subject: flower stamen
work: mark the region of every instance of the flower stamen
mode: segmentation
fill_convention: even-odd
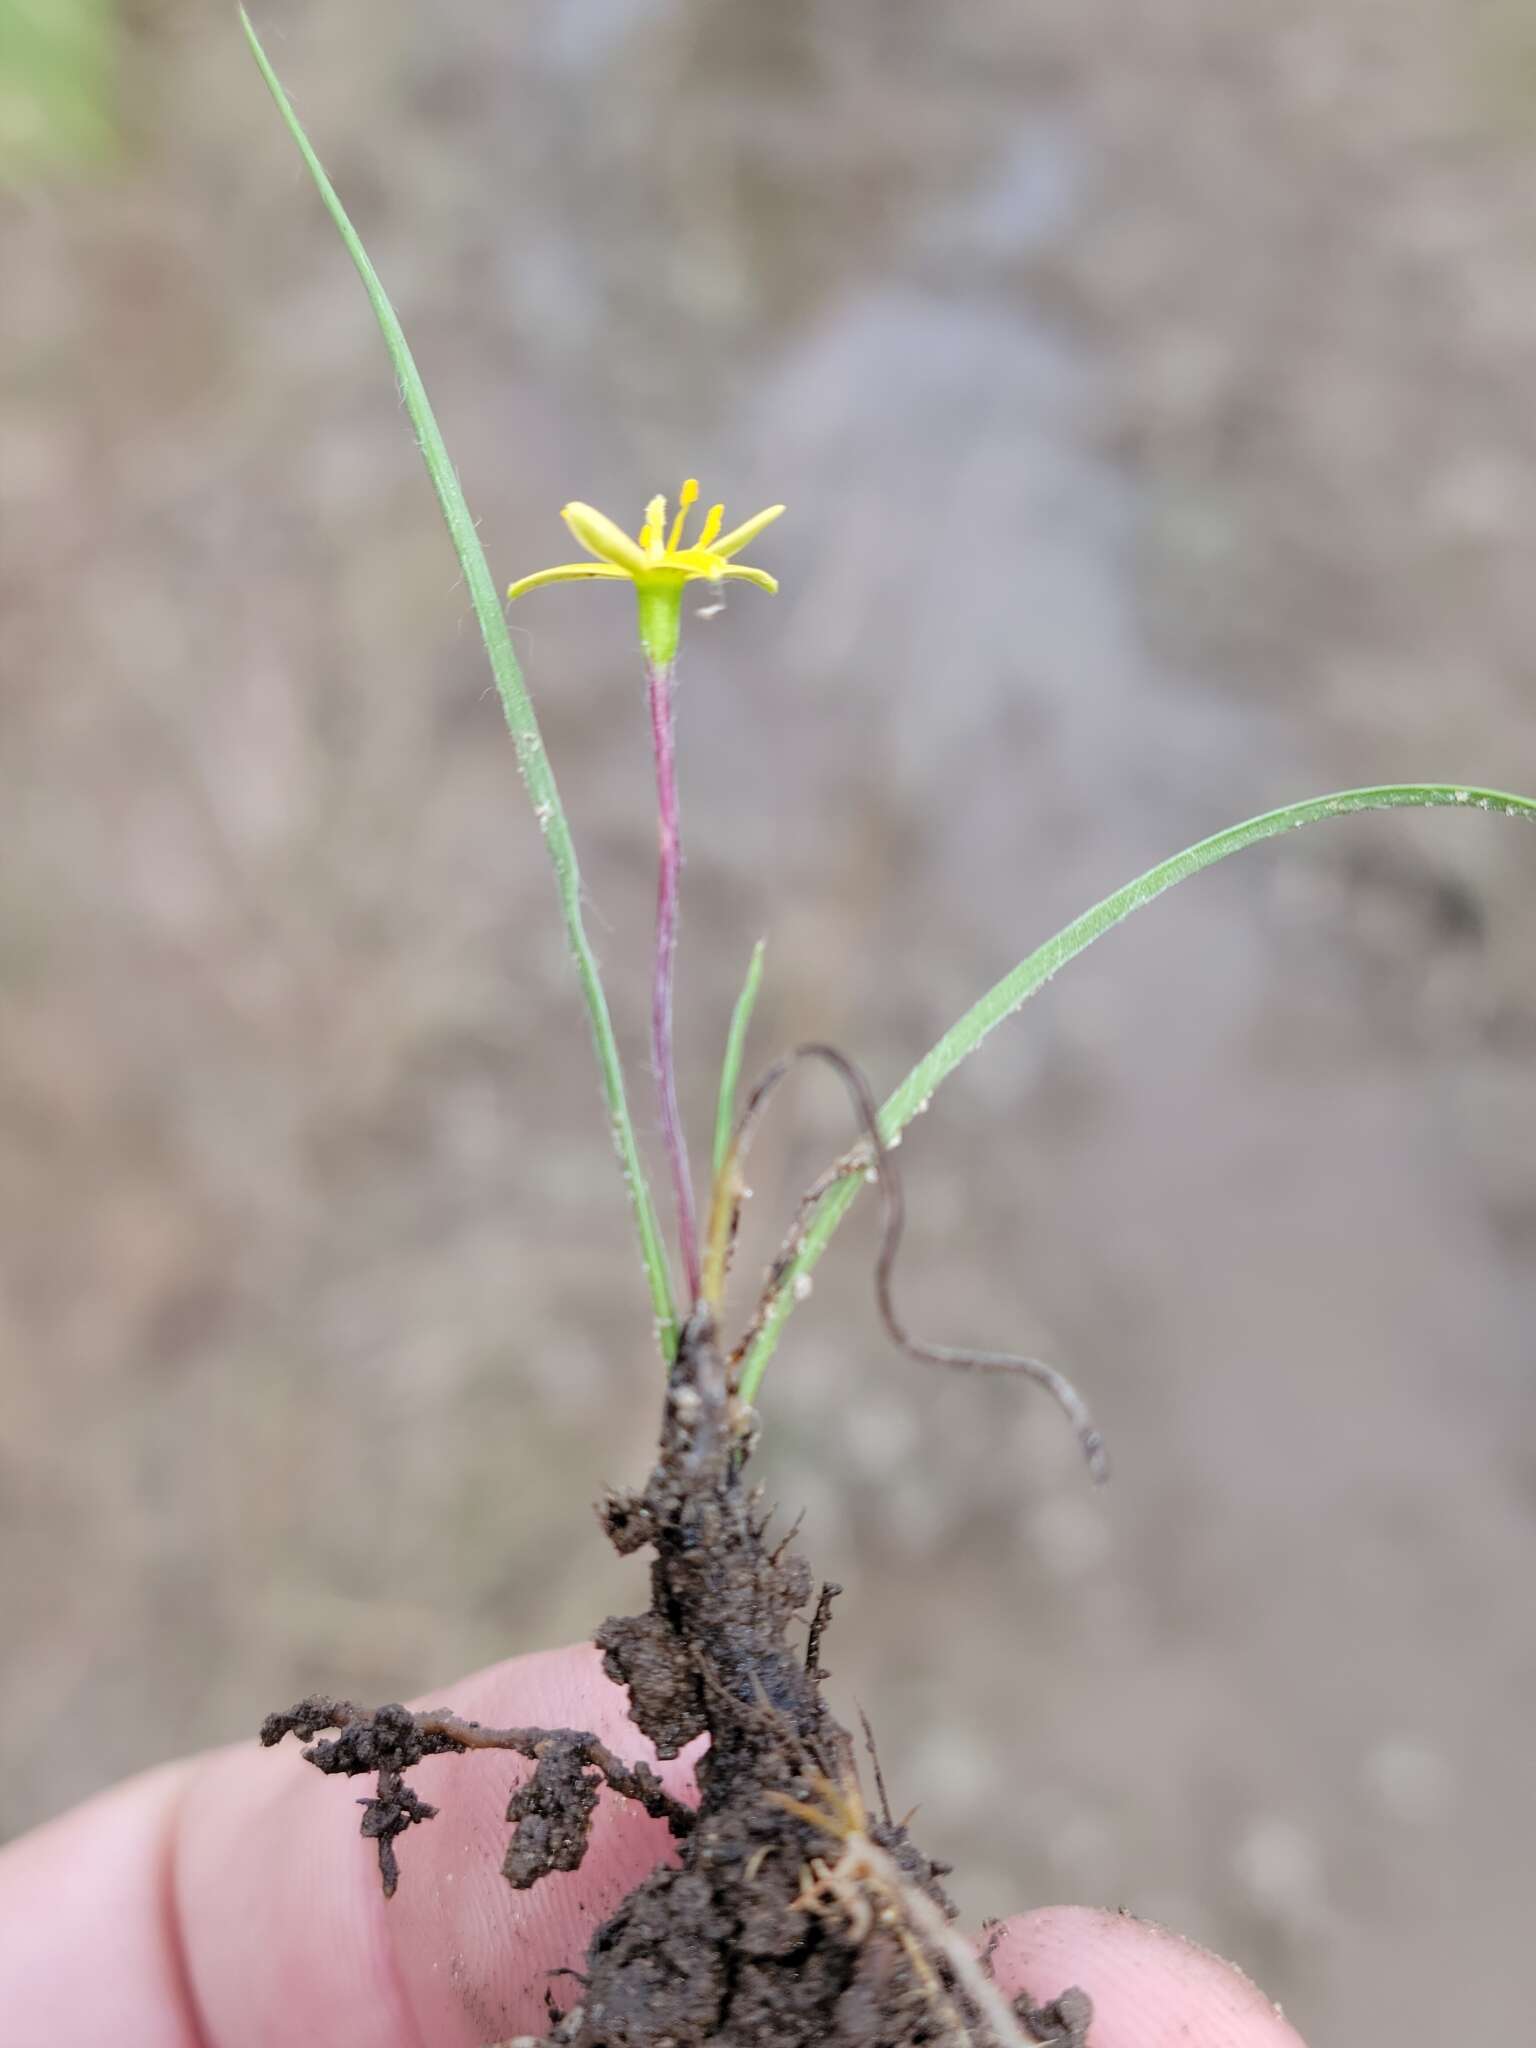
[[[641,544],[645,549],[653,566],[662,561],[666,552],[663,540],[665,529],[667,502],[665,496],[659,494],[650,500],[647,506]]]
[[[688,512],[699,496],[698,480],[690,478],[683,483],[679,492],[678,509],[667,545],[667,553],[672,554],[678,553]]]
[[[711,507],[705,518],[695,545],[698,550],[711,550],[723,524],[724,510],[723,504],[718,503]]]

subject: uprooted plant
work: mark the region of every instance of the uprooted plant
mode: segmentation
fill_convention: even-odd
[[[879,1107],[855,1062],[830,1045],[804,1044],[769,1068],[736,1111],[744,1045],[764,962],[758,945],[728,1031],[702,1228],[677,1099],[672,1021],[681,853],[672,693],[686,586],[742,580],[774,592],[774,578],[735,559],[784,509],[776,505],[726,532],[719,505],[686,537],[699,487],[688,480],[670,526],[664,499],[652,499],[637,539],[585,503],[566,505],[564,519],[591,559],[522,578],[510,597],[558,580],[615,580],[635,588],[656,776],[660,848],[650,1043],[683,1286],[680,1303],[634,1132],[608,1003],[585,928],[573,840],[487,562],[409,349],[382,285],[246,19],[250,47],[371,299],[465,576],[524,778],[550,856],[646,1273],[666,1383],[657,1461],[643,1489],[610,1493],[600,1519],[618,1552],[652,1551],[650,1604],[642,1615],[605,1620],[594,1636],[610,1678],[628,1691],[630,1718],[662,1759],[703,1737],[696,1806],[678,1802],[646,1763],[626,1763],[592,1734],[575,1729],[487,1728],[445,1712],[309,1698],[264,1723],[265,1744],[295,1734],[320,1772],[371,1777],[361,1833],[375,1843],[385,1895],[402,1882],[398,1840],[435,1814],[407,1778],[425,1756],[502,1748],[534,1766],[510,1794],[504,1876],[517,1889],[580,1866],[602,1790],[635,1802],[671,1829],[678,1857],[646,1878],[593,1935],[578,1998],[552,2020],[551,2042],[629,2048],[810,2048],[810,2044],[1083,2043],[1092,2011],[1082,1992],[1065,1989],[1043,2008],[1005,1998],[955,1923],[936,1865],[892,1815],[866,1727],[878,1812],[868,1807],[855,1742],[826,1706],[819,1653],[838,1587],[815,1584],[791,1532],[778,1537],[748,1475],[763,1371],[816,1263],[865,1182],[875,1183],[885,1216],[874,1289],[885,1330],[910,1357],[945,1367],[1021,1375],[1052,1395],[1072,1423],[1094,1477],[1105,1473],[1103,1442],[1071,1382],[1037,1360],[918,1343],[899,1318],[891,1292],[904,1208],[891,1148],[948,1074],[1069,960],[1172,884],[1264,838],[1356,810],[1444,805],[1536,818],[1536,801],[1480,788],[1421,783],[1344,791],[1274,810],[1205,839],[1147,871],[1045,942],[978,1000]],[[726,1285],[744,1193],[742,1163],[774,1090],[801,1059],[829,1064],[849,1089],[857,1141],[807,1188],[739,1340],[722,1336]]]

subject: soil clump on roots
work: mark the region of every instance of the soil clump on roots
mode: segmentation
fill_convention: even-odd
[[[681,1860],[654,1870],[592,1935],[578,2000],[552,2018],[546,2048],[894,2048],[965,2041],[983,2048],[1084,2048],[1090,2002],[1074,1989],[1042,2007],[1005,1999],[959,1930],[940,1881],[947,1869],[925,1856],[890,1813],[875,1763],[878,1815],[866,1808],[852,1738],[825,1705],[818,1656],[836,1587],[824,1586],[812,1609],[812,1573],[789,1535],[769,1546],[768,1513],[745,1477],[753,1417],[737,1400],[708,1315],[699,1312],[685,1329],[670,1377],[657,1462],[643,1490],[610,1493],[599,1512],[619,1552],[653,1551],[651,1605],[643,1615],[608,1619],[595,1634],[609,1676],[628,1690],[631,1719],[665,1759],[704,1734],[696,1810],[673,1800],[647,1765],[626,1765],[592,1735],[569,1729],[489,1729],[444,1713],[309,1699],[263,1724],[264,1744],[295,1733],[320,1771],[375,1777],[361,1832],[376,1842],[385,1894],[398,1884],[397,1837],[435,1815],[404,1775],[425,1755],[501,1747],[533,1760],[533,1774],[511,1795],[504,1875],[519,1890],[581,1863],[602,1785],[669,1822]],[[790,1623],[811,1609],[808,1648],[791,1646]]]

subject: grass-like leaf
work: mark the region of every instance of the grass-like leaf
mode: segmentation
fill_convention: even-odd
[[[720,1079],[712,1158],[712,1176],[717,1181],[725,1164],[735,1120],[735,1104],[746,1038],[761,984],[766,941],[759,939],[754,948],[743,984],[730,1021]]]
[[[584,927],[579,871],[571,834],[536,718],[509,636],[500,598],[463,493],[400,322],[360,240],[265,53],[243,6],[239,15],[255,61],[363,283],[390,358],[465,579],[525,783],[553,867],[570,947],[588,1014],[603,1091],[646,1270],[660,1347],[666,1361],[675,1354],[678,1329],[665,1249],[630,1117],[619,1053],[597,963]]]
[[[1058,970],[1115,925],[1180,881],[1257,842],[1312,823],[1357,812],[1397,808],[1462,808],[1536,820],[1536,800],[1481,788],[1409,784],[1360,789],[1322,796],[1266,813],[1203,840],[1147,871],[1102,901],[1044,943],[984,995],[909,1073],[880,1109],[881,1132],[888,1143],[925,1107],[934,1090],[994,1029],[1055,976]],[[864,1182],[860,1175],[839,1181],[826,1195],[804,1235],[800,1253],[784,1275],[780,1291],[745,1361],[741,1384],[742,1398],[752,1401],[783,1328],[796,1303],[795,1280],[815,1267]]]

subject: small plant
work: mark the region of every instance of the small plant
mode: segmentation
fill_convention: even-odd
[[[635,591],[658,799],[659,863],[651,1007],[652,1067],[672,1194],[677,1262],[675,1273],[639,1153],[608,1003],[584,924],[573,840],[488,564],[394,309],[245,16],[250,48],[368,292],[460,562],[554,874],[639,1246],[666,1379],[657,1460],[644,1487],[609,1493],[600,1520],[618,1552],[652,1551],[651,1602],[642,1615],[606,1619],[594,1633],[609,1676],[629,1693],[631,1719],[663,1759],[703,1736],[696,1807],[677,1802],[647,1765],[625,1763],[593,1735],[572,1729],[487,1728],[446,1713],[309,1698],[264,1723],[264,1744],[295,1734],[320,1772],[371,1777],[361,1830],[375,1845],[385,1894],[402,1882],[398,1838],[435,1815],[407,1779],[424,1756],[504,1748],[534,1765],[510,1798],[504,1874],[515,1888],[580,1866],[602,1787],[668,1824],[679,1859],[647,1877],[594,1934],[578,1998],[551,2018],[550,2043],[636,2048],[807,2048],[820,2043],[1082,2044],[1092,2011],[1081,1991],[1065,1990],[1045,2009],[1006,1999],[955,1924],[935,1864],[891,1813],[865,1728],[878,1813],[866,1801],[855,1742],[826,1706],[819,1655],[837,1587],[819,1589],[791,1533],[775,1538],[748,1472],[764,1370],[836,1229],[867,1181],[877,1186],[885,1217],[874,1288],[885,1329],[912,1357],[951,1368],[1019,1374],[1049,1392],[1070,1420],[1095,1478],[1106,1472],[1103,1443],[1078,1392],[1057,1369],[1031,1359],[921,1344],[905,1331],[891,1292],[904,1212],[892,1148],[951,1071],[1086,946],[1179,881],[1267,837],[1356,811],[1441,806],[1536,818],[1536,800],[1476,787],[1415,783],[1337,792],[1274,810],[1202,840],[1136,878],[1039,946],[970,1008],[880,1105],[845,1052],[805,1043],[770,1067],[736,1108],[744,1047],[764,965],[757,946],[727,1032],[706,1202],[699,1205],[677,1099],[672,1026],[681,865],[673,692],[686,586],[745,580],[772,594],[774,577],[737,559],[785,510],[776,504],[727,531],[717,504],[688,539],[699,487],[685,481],[674,516],[654,497],[636,538],[585,502],[568,503],[562,516],[590,559],[522,577],[511,599],[558,580],[622,581]],[[828,1064],[848,1087],[857,1138],[805,1191],[740,1337],[721,1331],[747,1151],[777,1085],[805,1058]],[[791,1625],[808,1619],[808,1647],[791,1646]]]

